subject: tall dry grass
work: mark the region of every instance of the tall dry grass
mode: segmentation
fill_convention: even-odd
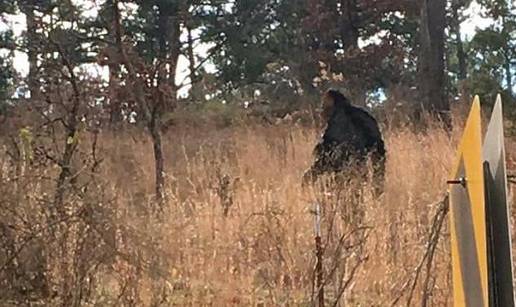
[[[322,235],[327,248],[324,265],[327,275],[336,264],[341,280],[349,280],[339,306],[404,306],[411,295],[411,302],[418,305],[422,297],[422,278],[413,279],[426,251],[432,220],[446,192],[446,181],[454,156],[459,132],[449,133],[434,124],[423,132],[414,132],[410,127],[397,127],[384,131],[388,153],[384,194],[378,198],[373,196],[367,184],[362,184],[360,202],[352,201],[347,197],[355,192],[345,190],[338,204],[324,196],[333,192],[301,187],[301,176],[311,161],[311,152],[317,137],[316,129],[284,124],[275,126],[242,126],[216,130],[204,129],[170,131],[164,138],[167,167],[167,212],[159,219],[153,218],[148,209],[151,205],[153,186],[153,158],[149,142],[143,134],[125,132],[105,133],[100,136],[99,153],[104,159],[100,169],[97,202],[109,207],[109,226],[102,231],[112,235],[89,237],[96,245],[106,245],[108,260],[97,259],[99,265],[91,266],[83,282],[90,282],[89,291],[77,304],[88,306],[224,306],[308,306],[312,304],[315,260],[313,203],[320,202],[338,210],[343,206],[359,206],[365,214],[358,227],[367,228],[367,236],[352,238],[338,250],[331,247],[336,241],[325,232],[343,234],[353,226],[344,218],[323,219]],[[431,306],[451,305],[451,286],[449,241],[446,220],[428,279],[428,301]],[[31,188],[18,191],[20,199],[12,202],[27,216],[38,207],[36,196],[51,192],[52,186],[26,178]],[[4,198],[13,195],[13,181],[9,174],[8,156],[1,156]],[[327,301],[331,303],[337,294],[337,281],[331,281],[326,288]],[[52,305],[62,301],[58,289],[42,301]],[[51,273],[62,259],[52,259],[55,263],[46,263],[46,270]],[[73,240],[69,243],[71,251],[81,240]],[[33,216],[31,221],[43,221],[41,217]],[[358,249],[354,244],[360,241],[362,245]]]
[[[168,136],[166,149],[169,166],[169,212],[165,221],[156,229],[163,238],[164,250],[167,254],[171,300],[179,304],[203,304],[226,305],[232,303],[255,305],[308,304],[314,263],[314,218],[311,212],[313,203],[318,201],[318,195],[302,190],[300,178],[311,162],[311,152],[317,136],[316,130],[286,126],[229,129],[222,131],[186,131],[181,134]],[[414,133],[407,127],[386,132],[388,154],[385,193],[380,199],[365,197],[360,205],[366,213],[364,224],[372,228],[367,245],[368,260],[360,269],[345,299],[356,304],[383,306],[401,294],[403,284],[410,279],[424,252],[431,219],[436,209],[434,205],[445,196],[445,183],[454,154],[455,143],[444,130],[434,126],[424,133]],[[125,137],[106,140],[106,152],[114,153],[108,169],[119,177],[117,191],[130,202],[143,202],[137,197],[138,189],[151,190],[152,180],[152,154],[141,149],[150,147],[128,142]],[[449,304],[448,246],[441,244],[434,274],[436,283],[433,300],[438,304]],[[224,197],[231,197],[231,203],[227,216],[224,215]],[[227,196],[220,195],[224,182],[228,182]],[[127,169],[136,173],[131,180],[127,175]]]

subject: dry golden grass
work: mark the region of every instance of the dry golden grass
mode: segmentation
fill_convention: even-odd
[[[303,191],[300,180],[303,172],[311,163],[311,152],[317,136],[316,130],[284,125],[273,127],[232,128],[220,131],[190,131],[171,133],[166,138],[167,176],[170,182],[167,218],[156,229],[161,238],[168,265],[166,278],[171,301],[181,305],[282,305],[309,305],[314,262],[314,218],[311,212],[313,203],[317,201],[316,193]],[[404,293],[403,285],[413,277],[414,270],[423,256],[431,220],[436,210],[436,203],[445,196],[447,175],[454,156],[456,140],[438,127],[432,127],[424,133],[414,133],[407,127],[385,132],[388,154],[385,193],[379,200],[366,196],[361,204],[366,213],[365,225],[372,227],[366,250],[368,259],[359,270],[343,301],[351,305],[372,306],[385,306]],[[152,189],[152,157],[149,146],[128,142],[126,137],[117,137],[105,142],[105,151],[111,153],[109,166],[117,191],[136,206],[145,200],[137,197]],[[432,277],[433,289],[431,301],[436,305],[450,304],[449,252],[446,235],[439,247]],[[219,195],[222,177],[229,181],[228,192],[233,201],[227,217],[223,213],[224,196]]]
[[[88,305],[95,306],[230,306],[310,306],[315,262],[313,204],[325,197],[316,189],[301,187],[302,172],[311,164],[311,152],[317,137],[316,129],[284,124],[274,126],[242,126],[216,130],[204,129],[170,131],[164,138],[167,167],[167,211],[161,219],[156,219],[147,214],[152,201],[153,181],[153,158],[149,141],[143,134],[125,132],[101,134],[100,153],[104,159],[101,170],[105,193],[109,196],[115,233],[116,251],[112,260],[104,263],[96,272]],[[336,258],[331,248],[333,237],[325,237],[330,219],[323,219],[323,243],[327,244],[325,268],[328,275],[334,260],[351,265],[356,257],[364,256],[340,301],[341,306],[406,306],[418,266],[426,250],[430,227],[439,202],[446,194],[446,180],[454,158],[457,141],[462,129],[449,133],[434,124],[424,132],[415,133],[408,126],[384,130],[388,154],[384,195],[374,199],[365,183],[359,206],[365,213],[362,226],[366,226],[368,235],[363,247],[359,249],[346,245]],[[428,281],[430,290],[429,306],[451,305],[451,284],[449,240],[446,220]],[[344,191],[343,201],[337,204],[325,199],[322,206],[352,206],[349,196],[354,191]],[[423,273],[414,287],[412,304],[419,304],[422,294]],[[333,231],[343,233],[351,228],[344,219],[336,219]],[[327,285],[327,298],[330,303],[335,295],[334,283]],[[342,278],[351,276],[349,268],[341,266]],[[20,201],[20,206],[35,206],[33,201]],[[38,185],[37,194],[51,188]]]

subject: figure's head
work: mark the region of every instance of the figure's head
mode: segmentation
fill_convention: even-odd
[[[327,91],[323,96],[322,103],[322,115],[325,120],[329,119],[333,113],[335,109],[342,108],[349,105],[349,101],[341,92],[337,90],[332,88]]]

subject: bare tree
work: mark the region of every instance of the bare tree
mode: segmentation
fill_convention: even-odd
[[[162,147],[161,128],[161,117],[165,107],[165,97],[167,90],[167,85],[158,83],[157,87],[152,88],[148,83],[136,69],[132,59],[127,52],[128,47],[124,45],[122,37],[123,33],[121,23],[120,10],[118,4],[119,0],[113,0],[114,26],[116,43],[121,61],[128,73],[129,84],[133,89],[134,97],[139,107],[139,111],[143,113],[143,118],[148,129],[153,143],[153,147],[155,162],[155,188],[156,198],[161,210],[164,205],[164,188],[165,184],[164,169],[164,159]]]

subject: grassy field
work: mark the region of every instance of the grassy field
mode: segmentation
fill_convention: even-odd
[[[302,189],[300,178],[311,162],[311,150],[316,140],[317,132],[313,129],[287,126],[238,128],[212,132],[186,132],[179,137],[169,136],[167,156],[172,163],[169,168],[170,196],[168,219],[157,230],[163,238],[171,273],[172,300],[179,303],[226,305],[232,302],[244,305],[308,304],[310,300],[314,263],[314,216],[311,212],[313,204],[321,198],[318,191]],[[424,254],[431,220],[437,207],[436,203],[445,196],[447,175],[454,155],[454,143],[440,128],[432,128],[424,134],[414,134],[407,128],[399,128],[394,131],[386,131],[388,154],[385,193],[378,199],[373,199],[365,186],[366,195],[359,204],[366,213],[363,225],[371,227],[362,254],[368,258],[359,268],[345,294],[345,300],[360,305],[383,306],[402,294],[404,284],[413,277],[414,271]],[[112,174],[119,174],[117,191],[123,193],[128,203],[140,202],[133,187],[152,187],[152,154],[137,149],[142,147],[128,143],[122,139],[110,143],[108,152],[113,152]],[[447,244],[440,244],[433,273],[433,301],[438,305],[449,303],[450,285]],[[342,251],[339,261],[352,261],[354,250]],[[342,231],[351,231],[345,221],[334,221]],[[131,169],[137,173],[131,183],[123,169]],[[351,206],[344,194],[337,206]],[[329,271],[334,255],[328,253],[326,266]],[[323,231],[327,230],[329,221],[324,220]],[[224,216],[224,206],[229,206],[228,215]],[[350,274],[343,267],[340,274]],[[328,246],[336,242],[327,239]],[[124,165],[116,161],[133,164]],[[445,234],[443,243],[448,241]]]
[[[446,183],[462,128],[449,134],[435,124],[417,134],[407,127],[385,128],[384,132],[388,153],[384,194],[374,198],[367,182],[354,182],[339,192],[329,189],[301,187],[301,176],[311,162],[311,152],[319,134],[316,129],[283,123],[273,126],[252,125],[215,129],[172,128],[164,137],[166,158],[167,200],[165,212],[157,218],[151,214],[154,173],[151,143],[141,132],[100,133],[97,153],[103,160],[95,174],[81,177],[78,182],[95,183],[85,192],[71,193],[66,197],[69,220],[61,222],[56,234],[37,225],[49,225],[44,203],[52,193],[55,168],[42,166],[25,166],[14,181],[13,167],[7,156],[0,157],[2,169],[1,219],[26,230],[13,233],[13,249],[27,241],[27,256],[22,252],[13,270],[44,270],[47,286],[45,298],[33,299],[48,304],[77,304],[85,306],[238,306],[310,306],[314,299],[315,261],[313,204],[319,202],[322,207],[322,233],[326,299],[329,306],[391,306],[419,305],[424,296],[431,307],[451,305],[450,251],[447,218],[439,235],[431,267],[427,264],[428,242],[435,216],[446,193]],[[12,297],[13,301],[38,295],[37,287],[21,278],[11,279],[6,266],[5,279],[10,286],[5,288],[3,297]],[[41,268],[23,266],[23,262],[35,255],[34,249],[46,260]],[[350,220],[349,215],[358,208],[363,218]],[[79,155],[74,163],[90,165]],[[22,283],[27,290],[21,294],[17,282]],[[86,140],[81,145],[86,148],[92,143]],[[3,253],[0,260],[9,258]]]

